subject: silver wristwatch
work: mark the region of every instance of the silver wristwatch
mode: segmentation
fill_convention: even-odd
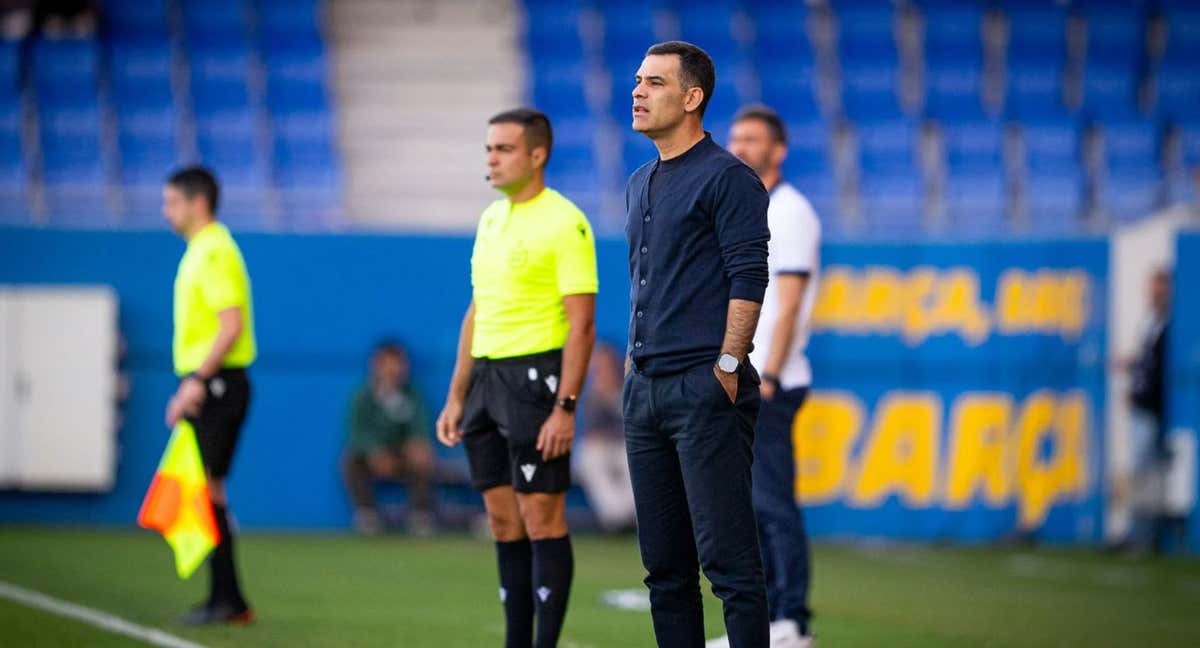
[[[737,358],[732,355],[727,353],[722,353],[719,358],[716,365],[719,370],[724,373],[731,374],[735,373],[738,370],[740,363]]]

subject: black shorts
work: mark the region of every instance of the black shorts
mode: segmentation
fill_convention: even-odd
[[[518,493],[562,493],[570,488],[570,453],[546,462],[535,447],[541,428],[556,404],[558,382],[561,377],[561,350],[496,360],[475,358],[465,406],[462,427],[473,487],[482,492],[498,486],[512,485]]]
[[[251,393],[249,379],[245,369],[222,369],[206,382],[207,394],[199,415],[188,420],[194,427],[201,456],[207,473],[214,478],[224,478],[228,474],[240,435],[241,428],[247,412]]]

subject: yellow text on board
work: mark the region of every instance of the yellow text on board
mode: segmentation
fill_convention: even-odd
[[[943,269],[921,266],[903,273],[892,267],[877,266],[860,269],[833,265],[823,273],[812,318],[813,330],[862,335],[900,335],[908,345],[916,345],[932,335],[956,334],[971,345],[981,344],[995,333],[1010,335],[1037,333],[1055,335],[1071,340],[1078,338],[1087,323],[1090,306],[1091,281],[1087,272],[1077,269],[1044,269],[1032,271],[1010,268],[1001,273],[994,291],[994,304],[989,304],[981,298],[980,280],[976,270],[965,267]]]
[[[943,399],[931,392],[890,391],[878,400],[870,421],[860,399],[846,391],[813,392],[795,420],[793,433],[797,464],[796,495],[803,504],[819,504],[841,501],[852,508],[871,509],[892,495],[911,508],[941,507],[962,511],[980,500],[993,509],[1015,503],[1021,529],[1034,529],[1041,525],[1051,507],[1060,502],[1077,499],[1087,494],[1088,440],[1090,401],[1082,391],[1057,392],[1042,389],[1017,402],[1008,394],[993,392],[961,393],[950,406],[949,421],[943,422]]]

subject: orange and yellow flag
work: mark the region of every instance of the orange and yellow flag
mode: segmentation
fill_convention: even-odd
[[[138,515],[138,524],[145,528],[159,531],[174,551],[178,575],[182,579],[188,578],[218,544],[219,538],[206,478],[193,427],[182,419],[175,427]]]

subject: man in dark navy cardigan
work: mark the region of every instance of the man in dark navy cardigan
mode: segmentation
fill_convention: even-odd
[[[768,194],[755,172],[717,144],[702,128],[702,117],[716,82],[711,57],[694,45],[674,41],[651,46],[637,73],[633,93],[633,129],[654,140],[660,157],[637,170],[629,180],[626,197],[631,279],[630,355],[623,400],[627,449],[636,504],[640,547],[651,599],[654,630],[660,648],[696,648],[705,645],[699,571],[701,566],[723,604],[725,623],[732,648],[766,648],[769,642],[767,601],[751,496],[752,441],[760,403],[757,373],[747,361],[768,279]]]

